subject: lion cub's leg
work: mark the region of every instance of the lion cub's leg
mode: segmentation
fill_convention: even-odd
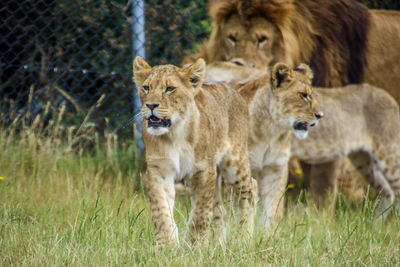
[[[382,198],[375,215],[382,216],[384,219],[389,213],[389,208],[393,203],[395,198],[395,194],[390,184],[391,179],[387,180],[385,173],[390,174],[389,170],[382,170],[381,166],[385,166],[385,162],[376,158],[376,153],[371,154],[367,152],[360,151],[349,156],[354,165],[364,176],[367,180],[376,190],[381,198]]]
[[[154,169],[149,166],[144,178],[144,183],[146,187],[149,197],[152,216],[152,221],[154,226],[155,236],[157,244],[172,243],[178,243],[178,231],[173,217],[175,194],[174,181],[172,177],[168,178],[164,178],[158,173],[157,169]]]
[[[225,181],[232,186],[234,195],[239,205],[239,217],[241,223],[247,223],[247,229],[249,234],[252,234],[254,227],[254,209],[256,199],[255,198],[256,194],[254,191],[257,187],[256,182],[251,177],[249,160],[246,151],[240,151],[237,149],[227,153],[220,165],[221,174]]]
[[[215,190],[213,208],[213,221],[215,226],[216,232],[220,233],[219,237],[220,241],[225,241],[226,237],[226,215],[227,213],[223,203],[221,188],[222,184],[222,178],[220,172],[218,175]]]
[[[211,163],[209,167],[207,163],[203,165],[208,166],[203,170],[199,170],[190,180],[188,184],[190,188],[191,194],[191,210],[188,222],[187,231],[185,235],[185,240],[191,243],[193,243],[199,238],[205,237],[207,232],[212,213],[214,194],[216,183],[217,175],[216,170],[216,166],[211,166]]]
[[[377,159],[377,164],[381,169],[383,174],[386,178],[394,195],[395,200],[394,204],[395,208],[400,208],[398,207],[400,196],[400,144],[394,143],[395,144],[390,144],[385,147],[381,148],[380,150],[375,152]]]
[[[282,218],[283,214],[284,200],[284,195],[286,188],[288,177],[288,163],[289,159],[288,156],[286,161],[283,161],[278,164],[273,164],[265,165],[261,171],[257,175],[257,179],[259,191],[259,196],[262,203],[263,209],[263,222],[264,228],[268,231],[272,230],[273,225]]]

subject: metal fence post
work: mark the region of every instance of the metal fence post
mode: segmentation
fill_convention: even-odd
[[[145,58],[146,54],[145,43],[145,13],[144,0],[133,0],[131,9],[133,22],[132,24],[133,38],[132,36],[133,54],[133,60],[137,55]],[[136,130],[137,129],[135,138],[137,147],[141,153],[144,149],[144,143],[142,137],[142,129],[140,121],[135,120],[136,126],[137,124]],[[134,111],[134,115],[138,114],[141,110],[141,105],[137,89],[135,84],[134,87],[133,99]]]

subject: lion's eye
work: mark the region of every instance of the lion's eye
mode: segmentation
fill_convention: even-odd
[[[308,94],[304,92],[302,92],[300,93],[302,97],[306,100],[309,100],[310,99]]]
[[[267,37],[263,36],[259,38],[258,41],[258,45],[262,45],[263,44],[267,41]]]
[[[167,92],[173,92],[176,88],[177,87],[169,86],[167,88],[166,86],[165,92],[169,93]]]
[[[233,35],[229,35],[228,38],[231,42],[235,44],[237,41],[237,40]]]
[[[143,90],[147,93],[149,92],[149,86],[143,86]]]

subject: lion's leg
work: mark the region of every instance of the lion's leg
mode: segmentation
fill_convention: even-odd
[[[156,171],[149,167],[145,175],[144,180],[150,202],[151,211],[155,234],[157,244],[172,243],[178,243],[178,231],[173,216],[175,196],[174,181],[172,177],[168,178],[164,178]]]
[[[351,163],[351,161],[346,157],[338,170],[337,181],[338,186],[343,194],[349,198],[353,200],[360,200],[365,194],[365,183],[363,178],[361,175]],[[313,165],[308,164],[300,161],[304,179],[304,184],[306,188],[311,188],[311,183],[310,174]],[[325,201],[326,196],[325,196],[320,192],[313,192],[321,201]],[[313,182],[315,187],[321,187],[320,183],[324,183],[320,181]],[[337,182],[332,181],[333,177],[329,174],[328,180],[335,183]],[[332,194],[333,190],[328,188],[328,193]],[[334,208],[334,202],[330,203],[333,204],[329,208]],[[336,187],[332,184],[327,187]],[[322,206],[325,206],[324,202]]]
[[[381,168],[383,174],[387,180],[393,192],[395,198],[394,207],[398,209],[400,201],[400,144],[394,141],[393,140],[393,144],[387,144],[379,149],[379,150],[374,152],[374,155],[376,155],[377,160],[376,164]]]
[[[311,193],[316,204],[318,208],[328,207],[333,212],[335,205],[336,200],[338,184],[337,179],[340,172],[340,167],[342,162],[341,158],[330,162],[319,164],[312,164],[309,178]]]
[[[266,165],[259,174],[257,178],[259,192],[259,196],[263,206],[263,220],[264,228],[268,231],[272,230],[275,223],[281,219],[283,215],[284,199],[284,195],[286,188],[288,177],[288,166],[287,161],[281,164]]]
[[[383,168],[383,173],[387,179],[395,195],[395,208],[400,209],[400,205],[399,207],[400,201],[400,155],[399,153],[400,149],[398,149],[392,153],[388,153],[382,154],[380,155],[391,155],[391,157],[386,158],[382,160],[386,167],[387,168]]]
[[[200,170],[190,179],[189,184],[191,192],[191,210],[188,222],[187,231],[185,235],[185,240],[191,243],[195,242],[198,238],[202,238],[206,235],[208,228],[210,219],[212,215],[213,207],[214,192],[216,184],[217,175],[215,166],[211,166],[208,168],[203,169],[205,170]]]
[[[238,203],[240,223],[247,223],[247,229],[250,234],[253,232],[254,224],[254,215],[255,198],[256,194],[254,191],[256,188],[256,182],[254,185],[251,175],[250,166],[247,151],[241,151],[238,149],[227,153],[227,155],[222,161],[220,165],[221,173],[224,178],[224,180],[232,186],[233,191],[235,199]]]
[[[366,193],[367,185],[366,181],[359,171],[356,168],[349,157],[344,158],[344,159],[338,179],[338,183],[341,193],[349,199],[353,201],[358,201],[363,199]]]
[[[213,211],[213,220],[216,230],[220,233],[219,237],[220,241],[224,241],[226,238],[226,215],[227,213],[223,203],[221,188],[222,184],[222,178],[219,172],[216,184],[214,196]]]
[[[382,170],[381,166],[386,166],[385,161],[377,159],[373,156],[366,152],[359,152],[357,153],[353,153],[350,157],[354,165],[363,175],[367,180],[377,191],[379,196],[382,200],[379,205],[376,214],[382,218],[384,218],[388,215],[389,211],[389,207],[393,204],[395,198],[395,194],[392,188],[390,183],[391,179],[387,179],[384,174],[390,174],[390,170]],[[396,179],[391,180],[396,182]],[[385,155],[387,154],[385,150]]]

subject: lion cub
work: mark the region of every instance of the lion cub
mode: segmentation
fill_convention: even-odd
[[[292,146],[292,156],[311,164],[325,163],[348,156],[354,165],[380,195],[382,199],[375,214],[384,218],[389,214],[389,208],[400,195],[400,124],[399,105],[388,93],[383,90],[367,84],[360,85],[350,85],[345,87],[329,89],[321,88],[314,88],[317,100],[323,109],[325,117],[317,127],[309,131],[309,137],[304,140],[294,140]],[[299,74],[299,79],[303,81],[298,85],[305,88],[310,87],[312,76]]]
[[[274,222],[282,216],[284,202],[283,198],[287,183],[288,175],[288,163],[291,156],[291,148],[293,133],[299,140],[307,137],[310,126],[314,126],[323,115],[315,96],[314,92],[310,86],[304,86],[298,76],[306,71],[304,63],[294,70],[282,63],[277,63],[273,68],[271,74],[242,84],[238,84],[240,93],[248,102],[250,116],[249,127],[249,137],[248,141],[252,176],[257,179],[260,199],[263,206],[263,223],[266,230],[270,230]]]
[[[248,132],[248,109],[245,101],[236,90],[223,83],[207,84],[203,83],[205,72],[205,63],[203,59],[197,60],[194,64],[184,68],[179,68],[172,65],[162,65],[151,68],[142,58],[138,57],[134,61],[134,79],[138,89],[142,105],[143,125],[143,134],[146,150],[147,170],[143,178],[149,197],[155,234],[157,243],[178,242],[178,231],[173,217],[175,196],[174,182],[178,182],[185,179],[185,183],[190,189],[192,206],[188,223],[188,230],[186,236],[191,241],[205,235],[213,209],[213,203],[218,169],[228,183],[232,185],[236,194],[239,198],[239,208],[242,221],[248,220],[250,206],[254,203],[247,146]]]

